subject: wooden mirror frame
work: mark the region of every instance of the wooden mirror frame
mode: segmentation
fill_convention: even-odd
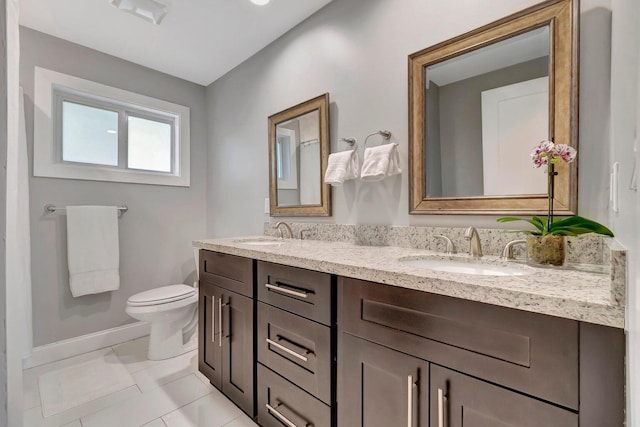
[[[324,183],[324,174],[327,167],[329,151],[329,94],[327,93],[301,103],[268,117],[269,127],[269,148],[270,216],[331,216],[331,186]],[[319,110],[319,141],[321,166],[319,179],[321,183],[321,203],[317,205],[278,206],[277,179],[276,144],[276,128],[279,124],[311,112]]]
[[[547,25],[550,31],[549,81],[549,140],[577,147],[578,106],[577,102],[578,82],[578,23],[579,9],[578,0],[549,0],[462,35],[409,55],[409,204],[409,214],[547,214],[547,194],[539,195],[457,197],[426,198],[425,136],[426,111],[425,98],[426,67]],[[555,166],[558,173],[555,183],[554,212],[558,215],[571,215],[577,213],[577,162],[569,164],[562,163]]]

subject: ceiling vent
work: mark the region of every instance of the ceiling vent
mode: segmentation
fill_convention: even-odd
[[[134,15],[148,22],[158,25],[160,24],[167,13],[167,10],[165,5],[154,0],[111,0],[112,4],[119,9]]]

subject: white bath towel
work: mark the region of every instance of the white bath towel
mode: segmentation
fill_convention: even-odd
[[[386,177],[396,175],[401,173],[399,153],[397,148],[398,144],[392,143],[373,147],[365,148],[364,159],[361,171],[361,179],[367,181],[375,181],[384,179]]]
[[[71,292],[74,297],[103,292],[117,290],[120,283],[119,266],[118,212],[116,206],[67,206],[67,240],[68,262]]]
[[[359,174],[359,156],[355,150],[349,150],[330,154],[324,180],[326,184],[330,184],[333,186],[339,186],[348,180],[357,178]]]

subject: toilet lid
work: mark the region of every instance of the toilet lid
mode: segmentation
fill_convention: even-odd
[[[153,289],[136,294],[130,297],[128,301],[130,305],[140,306],[141,305],[151,305],[167,303],[184,299],[196,294],[196,289],[192,287],[182,284],[177,285],[171,285]]]

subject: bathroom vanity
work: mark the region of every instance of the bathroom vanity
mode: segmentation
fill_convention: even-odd
[[[620,426],[624,419],[624,298],[615,275],[569,270],[540,270],[511,262],[524,274],[509,276],[474,275],[425,269],[407,259],[446,257],[429,251],[411,248],[358,246],[349,243],[260,238],[202,240],[193,243],[200,249],[200,369],[211,382],[263,426],[529,426]],[[485,256],[487,265],[504,267],[505,262]]]

